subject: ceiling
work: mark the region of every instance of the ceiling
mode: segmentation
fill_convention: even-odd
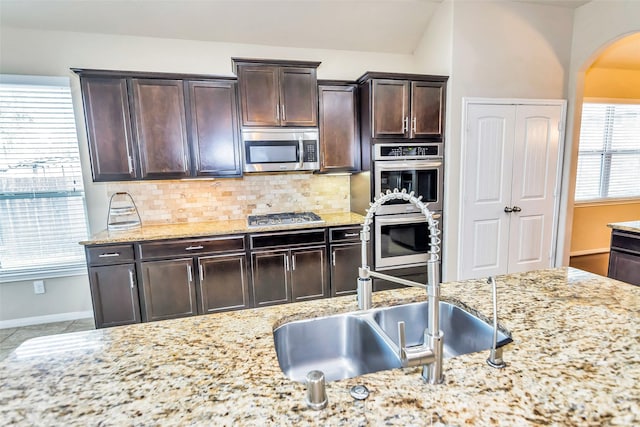
[[[293,47],[384,52],[410,54],[415,50],[432,16],[443,0],[201,0],[0,0],[0,25],[21,28],[127,35]],[[589,0],[512,0],[574,8],[584,5]]]

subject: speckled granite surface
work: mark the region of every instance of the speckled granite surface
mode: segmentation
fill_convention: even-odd
[[[84,245],[153,240],[198,237],[239,233],[270,231],[283,231],[295,229],[326,227],[361,224],[365,218],[361,215],[349,212],[350,213],[324,213],[319,215],[326,222],[303,225],[290,226],[248,227],[246,218],[235,220],[155,225],[143,225],[140,229],[129,231],[119,231],[115,232],[104,230],[94,235],[88,240],[79,243]]]
[[[33,339],[25,343],[0,364],[0,418],[4,425],[217,425],[325,425],[348,426],[377,425],[445,425],[502,426],[545,425],[569,426],[640,425],[640,288],[577,270],[563,268],[498,277],[500,322],[512,331],[514,342],[505,348],[506,369],[496,370],[486,365],[487,351],[446,360],[444,385],[427,385],[420,380],[420,367],[380,372],[327,384],[329,406],[323,411],[308,410],[304,403],[304,385],[287,380],[278,368],[272,337],[272,327],[282,321],[356,309],[355,296],[271,307]],[[442,297],[456,299],[491,315],[491,291],[485,280],[443,284]],[[416,288],[374,293],[374,305],[425,299],[424,292]],[[347,391],[355,384],[365,384],[372,393],[365,402],[355,402]]]
[[[628,231],[638,233],[640,233],[640,220],[635,220],[637,221],[629,221],[625,222],[611,223],[607,224],[608,227],[614,229]]]

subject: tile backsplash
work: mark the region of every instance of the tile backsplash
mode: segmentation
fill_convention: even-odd
[[[176,223],[239,219],[251,214],[258,214],[305,210],[330,213],[350,212],[350,177],[346,175],[280,174],[271,175],[246,175],[242,178],[188,180],[121,182],[106,184],[109,197],[115,192],[124,191],[130,193],[138,208],[143,224],[153,224]]]

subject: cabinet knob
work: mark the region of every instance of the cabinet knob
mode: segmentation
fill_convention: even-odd
[[[504,212],[506,213],[510,213],[513,212],[513,209],[507,206],[504,208]]]
[[[512,208],[513,212],[520,212],[523,210],[520,207],[516,206],[515,206]]]

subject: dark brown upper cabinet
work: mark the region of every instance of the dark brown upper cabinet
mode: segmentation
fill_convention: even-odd
[[[234,70],[238,76],[242,125],[247,127],[256,126],[268,127],[273,126],[288,126],[311,127],[317,126],[318,122],[317,106],[318,106],[316,69],[320,62],[284,61],[268,61],[233,58]]]
[[[138,174],[134,165],[136,164],[128,98],[127,81],[123,78],[100,77],[90,78],[82,77],[80,81],[86,120],[86,124],[92,172],[94,181],[107,181],[128,180],[137,178]]]
[[[139,179],[168,179],[194,177],[223,177],[242,176],[241,163],[236,79],[227,77],[141,72],[71,69],[80,76],[93,176],[94,181],[117,181]]]
[[[189,147],[187,139],[186,117],[183,84],[182,80],[140,79],[132,79],[131,84],[133,95],[133,114],[136,138],[139,151],[142,178],[182,178],[190,175],[190,164]]]
[[[387,73],[368,73],[359,79],[360,87],[362,94],[363,132],[367,131],[367,137],[374,139],[416,139],[436,141],[443,141],[446,89],[447,76],[408,75]]]
[[[189,101],[189,117],[188,121],[189,137],[191,145],[194,171],[195,176],[241,176],[241,163],[236,94],[236,82],[229,80],[217,80],[215,81],[189,81],[185,82]]]
[[[354,172],[360,170],[360,142],[357,99],[357,84],[330,82],[325,83],[321,82],[318,87],[319,109],[319,126],[321,161],[321,172]]]

